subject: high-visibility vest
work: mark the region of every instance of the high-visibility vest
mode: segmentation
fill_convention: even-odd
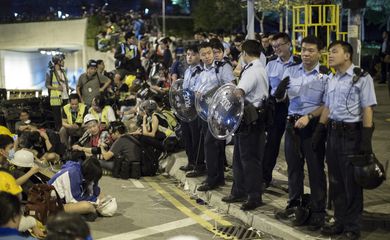
[[[90,109],[90,113],[97,119],[101,121],[98,122],[102,123],[106,123],[107,124],[109,123],[108,118],[108,111],[110,107],[111,106],[105,106],[102,111],[101,116],[101,118],[99,119],[99,114],[92,108]]]
[[[77,115],[75,123],[81,124],[83,123],[83,119],[86,107],[85,104],[81,103],[79,103]],[[68,104],[63,107],[63,108],[65,115],[66,113],[68,124],[74,124],[72,117],[71,108],[70,104]]]
[[[49,92],[50,98],[50,105],[53,106],[61,106],[62,102],[62,100],[61,95],[62,91],[56,90],[51,89]],[[60,84],[56,77],[56,73],[55,75],[53,71],[53,73],[51,73],[52,77],[51,86],[56,88],[60,86]]]

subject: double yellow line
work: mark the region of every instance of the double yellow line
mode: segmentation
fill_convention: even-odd
[[[207,230],[224,239],[238,239],[234,237],[230,237],[220,233],[212,224],[205,220],[200,216],[194,213],[194,212],[179,201],[173,196],[162,188],[156,181],[149,177],[144,177],[144,179],[150,186],[171,203],[179,210],[186,215],[192,219]],[[211,211],[204,206],[197,204],[187,195],[177,187],[168,186],[172,191],[204,214],[220,224],[224,226],[232,226],[232,223],[223,219],[221,216]],[[154,177],[154,179],[165,180],[160,176]]]

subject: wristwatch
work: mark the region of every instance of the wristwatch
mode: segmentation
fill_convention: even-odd
[[[309,121],[314,117],[313,114],[309,113],[310,114],[307,114]]]

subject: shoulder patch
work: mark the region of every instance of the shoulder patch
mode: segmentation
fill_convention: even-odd
[[[272,55],[268,60],[268,62],[270,62],[275,60],[279,57],[276,55]]]
[[[321,65],[320,64],[319,71],[321,74],[325,74],[330,75],[331,73],[330,69],[323,65]]]

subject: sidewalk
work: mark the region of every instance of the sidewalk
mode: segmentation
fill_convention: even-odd
[[[210,206],[218,208],[219,210],[238,218],[248,225],[260,230],[285,239],[329,239],[329,237],[322,236],[319,232],[312,232],[308,231],[303,227],[294,227],[285,222],[281,222],[275,219],[274,213],[285,208],[288,197],[286,192],[287,184],[287,166],[284,157],[283,140],[279,156],[273,175],[278,187],[272,186],[266,190],[263,196],[263,201],[265,205],[251,212],[244,212],[239,209],[240,204],[227,204],[221,201],[221,198],[229,194],[231,188],[232,182],[228,181],[226,185],[216,190],[203,193],[195,191],[204,179],[204,177],[196,178],[186,178],[185,173],[179,170],[179,167],[188,163],[184,152],[177,153],[169,157],[169,162],[166,168],[167,173],[181,182],[185,190],[207,202]],[[390,175],[384,184],[374,190],[368,190],[364,192],[364,211],[362,223],[362,239],[389,239],[390,233]],[[376,85],[376,89],[378,104],[374,111],[375,127],[373,142],[374,151],[379,160],[385,165],[386,159],[390,159],[390,123],[385,120],[390,117],[390,98],[388,94],[386,85]],[[232,158],[233,146],[227,146],[226,151],[229,164],[231,164]],[[309,192],[307,177],[305,179],[305,192]],[[385,166],[388,173],[390,171],[389,166]]]

